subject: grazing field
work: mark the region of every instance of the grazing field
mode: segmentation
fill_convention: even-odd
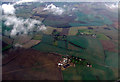
[[[63,71],[63,76],[64,80],[114,80],[115,78],[114,74],[113,73],[112,69],[109,68],[105,66],[96,64],[92,64],[92,68],[83,67],[79,66],[69,68]]]
[[[55,52],[60,54],[65,55],[69,53],[70,53],[70,51],[63,48],[62,48],[55,46],[54,46],[50,44],[40,42],[39,44],[31,48],[38,50],[42,52]]]
[[[81,49],[69,43],[68,45],[68,49],[73,50],[79,51]]]
[[[58,41],[58,46],[64,48],[65,49],[66,48],[66,44],[65,41]]]
[[[17,51],[16,53],[15,51],[10,53],[9,54],[9,55],[14,54],[12,55],[17,55],[16,57],[8,61],[10,63],[4,63],[5,62],[5,58],[3,61],[4,64],[3,66],[2,75],[3,75],[2,79],[5,80],[60,80],[64,79],[62,78],[61,69],[60,71],[58,67],[57,69],[57,63],[61,57],[58,55],[53,54],[49,53],[43,53],[39,51],[33,49],[29,49],[25,50],[23,48],[22,52],[18,50]],[[21,60],[22,58],[22,62]]]
[[[105,51],[105,55],[106,57],[105,61],[106,65],[107,65],[114,68],[118,68],[118,53],[107,51]]]
[[[80,32],[76,34],[79,35],[79,33],[82,33],[90,35],[90,34],[94,34],[94,31],[89,29],[82,29],[77,31]]]
[[[87,38],[82,37],[70,36],[68,37],[68,41],[69,41],[75,44],[84,48],[87,48],[88,47],[88,43],[86,39]]]
[[[90,60],[92,61],[90,62],[94,62],[99,63],[100,60],[102,64],[103,62],[104,64],[104,53],[103,48],[100,42],[96,39],[94,39],[89,37],[85,37],[69,36],[68,38],[68,42],[69,40],[71,41],[77,45],[81,46],[86,48],[87,49],[82,49],[79,47],[72,44],[71,45],[75,47],[70,48],[69,45],[70,47],[70,43],[68,43],[68,49],[66,49],[65,44],[65,43],[61,41],[57,41],[58,43],[57,47],[56,45],[53,45],[53,40],[52,36],[48,35],[44,35],[40,43],[37,45],[31,48],[36,49],[40,51],[47,52],[54,52],[59,53],[65,55],[73,55],[84,58]],[[78,39],[76,41],[78,42],[74,42],[74,39]]]

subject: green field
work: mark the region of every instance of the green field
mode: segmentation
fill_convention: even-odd
[[[84,48],[87,48],[88,47],[88,43],[86,38],[82,37],[70,36],[68,36],[68,41],[69,41],[75,44]]]
[[[78,17],[74,20],[78,22],[73,22],[69,23],[70,25],[74,27],[79,26],[101,26],[107,24],[112,24],[112,22],[108,17],[101,15],[87,14],[85,14],[81,12],[77,12],[74,14]],[[78,23],[81,22],[83,23]]]
[[[99,40],[98,39],[94,39],[91,37],[89,37],[85,36],[87,37],[75,36],[69,36],[68,35],[67,40],[72,42],[75,43],[75,44],[86,48],[87,49],[83,50],[80,48],[75,46],[73,46],[77,48],[77,50],[71,49],[73,50],[69,49],[66,49],[64,41],[57,41],[57,45],[54,45],[53,43],[53,39],[51,35],[43,35],[42,41],[37,45],[33,47],[34,49],[44,52],[53,52],[58,53],[64,55],[71,55],[83,58],[87,60],[88,60],[88,62],[92,64],[93,67],[91,68],[83,67],[78,65],[74,68],[75,67],[71,67],[63,71],[63,76],[64,80],[100,80],[98,79],[107,80],[111,80],[115,79],[115,75],[112,73],[114,73],[112,69],[109,67],[107,66],[111,64],[113,65],[112,62],[114,61],[108,62],[111,60],[109,59],[113,57],[113,55],[112,53],[110,57],[109,55],[108,57],[109,53],[108,54],[105,60],[105,56],[103,48]]]
[[[70,25],[66,23],[67,22],[62,20],[62,21],[49,20],[47,19],[43,21],[43,24],[47,25],[46,26],[59,27],[59,28],[62,27],[60,28],[64,27],[68,27]]]
[[[63,76],[64,80],[114,80],[115,79],[112,69],[109,68],[102,65],[94,64],[92,64],[93,67],[92,68],[82,67],[77,65],[76,67],[72,67],[67,69],[63,71],[61,72],[63,72]]]
[[[103,34],[97,34],[96,37],[97,38],[100,40],[110,40],[108,37]]]
[[[101,44],[97,39],[93,39],[89,37],[83,37],[85,38],[81,37],[73,36],[68,36],[68,40],[69,40],[75,43],[76,44],[86,48],[85,50],[82,49],[78,47],[74,46],[76,49],[77,47],[77,50],[73,49],[72,50],[70,49],[66,49],[64,41],[57,41],[57,46],[55,45],[54,44],[52,36],[48,35],[43,35],[42,41],[37,45],[32,48],[45,52],[56,52],[62,54],[74,55],[80,57],[90,60],[92,61],[90,62],[94,62],[99,63],[99,61],[102,63],[104,63],[104,52]]]
[[[37,40],[41,40],[42,39],[42,35],[36,35],[32,37],[34,38],[32,39]]]
[[[106,65],[114,68],[118,68],[118,53],[113,52],[105,51],[106,59],[105,61]]]
[[[80,35],[80,33],[89,34],[87,35],[96,34],[92,31],[94,30],[85,29],[82,29],[78,30],[78,31],[76,35]]]

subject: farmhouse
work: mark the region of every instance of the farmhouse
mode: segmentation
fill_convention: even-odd
[[[82,66],[91,67],[93,66],[90,64],[84,59],[78,57],[72,56],[66,56],[68,57],[63,57],[61,61],[60,59],[60,63],[59,61],[58,66],[61,70],[64,70],[68,68],[73,66],[74,67],[76,66],[74,65],[78,65],[77,64]]]

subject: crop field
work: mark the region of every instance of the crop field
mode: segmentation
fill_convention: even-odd
[[[53,31],[54,29],[58,31],[58,32],[62,32],[62,28],[55,28],[53,27],[47,26],[47,30],[44,30],[43,33],[45,34],[49,34],[50,35]]]
[[[31,36],[25,35],[19,35],[21,36],[17,36],[14,40],[14,44],[19,43],[19,44],[23,44],[31,40],[33,38]]]
[[[70,27],[66,22],[62,21],[49,20],[45,20],[43,23],[47,26],[50,26],[60,28],[65,27],[67,27],[65,28]]]
[[[30,48],[35,45],[36,45],[41,41],[39,40],[30,40],[30,41],[22,45],[23,48]]]
[[[42,39],[42,35],[36,35],[31,39],[36,40],[41,40]]]
[[[112,30],[108,30],[103,28],[100,28],[100,27],[93,30],[98,32],[96,33],[101,33],[108,37],[110,38],[108,39],[114,40],[118,40],[118,30],[115,29],[111,27],[108,27]]]

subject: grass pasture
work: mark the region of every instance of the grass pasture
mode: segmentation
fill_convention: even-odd
[[[41,41],[41,42],[37,45],[32,48],[45,52],[55,52],[61,54],[65,55],[64,54],[72,55],[84,58],[90,60],[92,61],[90,62],[94,62],[99,63],[99,60],[102,64],[104,61],[104,54],[103,47],[102,47],[100,42],[96,39],[93,39],[89,37],[85,37],[73,36],[69,36],[68,39],[69,40],[73,42],[74,44],[79,45],[86,48],[85,50],[82,49],[78,47],[71,44],[72,49],[71,47],[70,49],[70,43],[68,43],[68,49],[65,48],[65,44],[64,41],[57,41],[57,46],[53,45],[53,40],[52,36],[48,35],[43,35],[43,37]]]
[[[78,80],[114,80],[115,79],[112,69],[109,68],[101,65],[95,64],[94,63],[92,68],[83,67],[79,66],[69,68],[63,71],[63,76],[64,80],[75,80],[73,79]]]
[[[105,51],[106,58],[105,63],[107,65],[114,68],[118,68],[118,53],[107,51]]]
[[[87,39],[83,37],[70,36],[68,37],[68,41],[69,41],[75,44],[84,48],[87,48],[88,44]]]
[[[113,57],[113,55],[107,58],[106,56],[106,61],[105,58],[104,51],[104,50],[99,40],[97,39],[93,39],[92,37],[88,37],[72,36],[68,36],[68,38],[67,39],[74,42],[78,45],[80,45],[86,47],[86,50],[83,50],[77,47],[76,46],[72,47],[73,45],[68,44],[68,49],[69,47],[69,46],[73,48],[69,49],[71,50],[64,48],[64,42],[62,42],[58,41],[58,45],[56,46],[54,46],[52,42],[53,42],[53,40],[51,36],[49,35],[44,35],[41,42],[37,45],[33,47],[34,49],[44,52],[53,52],[58,53],[64,55],[72,55],[83,58],[87,60],[92,64],[92,68],[83,67],[81,66],[71,67],[63,71],[62,70],[63,75],[63,79],[66,80],[111,80],[115,79],[114,70],[107,66],[111,64],[107,63],[111,60],[108,59]],[[104,63],[104,59],[105,61]]]
[[[97,34],[96,38],[98,38],[100,40],[110,40],[108,37],[103,34]]]

